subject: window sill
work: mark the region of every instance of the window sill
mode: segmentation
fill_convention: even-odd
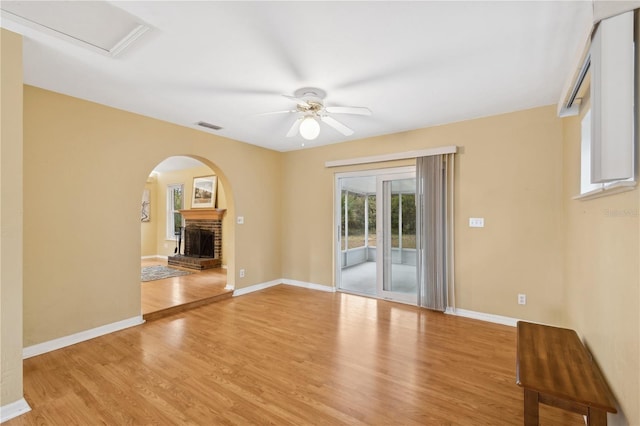
[[[637,182],[633,181],[619,181],[621,182],[616,182],[598,189],[581,194],[573,197],[572,199],[575,200],[585,201],[598,198],[616,194],[633,190],[637,187]]]

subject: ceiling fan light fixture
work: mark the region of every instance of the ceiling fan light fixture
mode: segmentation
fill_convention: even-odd
[[[312,140],[316,139],[319,135],[320,131],[320,125],[316,119],[311,116],[306,116],[302,121],[299,128],[300,135],[307,140]]]

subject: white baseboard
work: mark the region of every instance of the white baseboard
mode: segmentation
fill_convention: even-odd
[[[23,348],[23,359],[25,359],[52,351],[101,336],[107,334],[141,324],[145,322],[141,315],[131,318],[80,332],[38,344]]]
[[[0,407],[0,423],[2,423],[9,420],[31,411],[31,408],[23,397],[19,400],[5,405]]]
[[[235,290],[234,289],[233,297],[239,296],[258,291],[271,287],[282,284],[282,280],[274,280],[269,282],[257,284],[247,287]]]
[[[336,292],[335,288],[323,285],[287,279],[279,279],[268,282],[254,285],[245,288],[239,289],[234,291],[233,296],[239,296],[268,288],[277,285],[282,284],[305,288],[315,290],[329,292]]]
[[[321,291],[330,292],[336,292],[335,286],[333,287],[312,283],[305,282],[294,280],[286,279],[282,279],[282,283],[288,285],[300,287],[310,289]]]
[[[451,308],[447,308],[444,313],[458,316],[490,322],[509,326],[516,327],[517,323],[520,320],[515,318],[497,315],[479,312],[456,308],[456,309]]]

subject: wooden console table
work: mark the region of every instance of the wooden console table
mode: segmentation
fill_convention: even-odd
[[[517,384],[524,388],[524,426],[535,426],[539,425],[539,403],[547,404],[587,416],[587,424],[596,426],[607,425],[607,412],[616,413],[615,401],[604,377],[574,330],[536,324],[520,321],[517,325]]]

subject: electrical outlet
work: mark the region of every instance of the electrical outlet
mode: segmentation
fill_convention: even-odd
[[[521,305],[526,305],[526,294],[518,294],[518,304]]]
[[[239,272],[239,276],[240,278],[244,278],[245,276],[245,269],[240,269]]]
[[[484,218],[469,218],[469,227],[481,228],[484,227]]]

